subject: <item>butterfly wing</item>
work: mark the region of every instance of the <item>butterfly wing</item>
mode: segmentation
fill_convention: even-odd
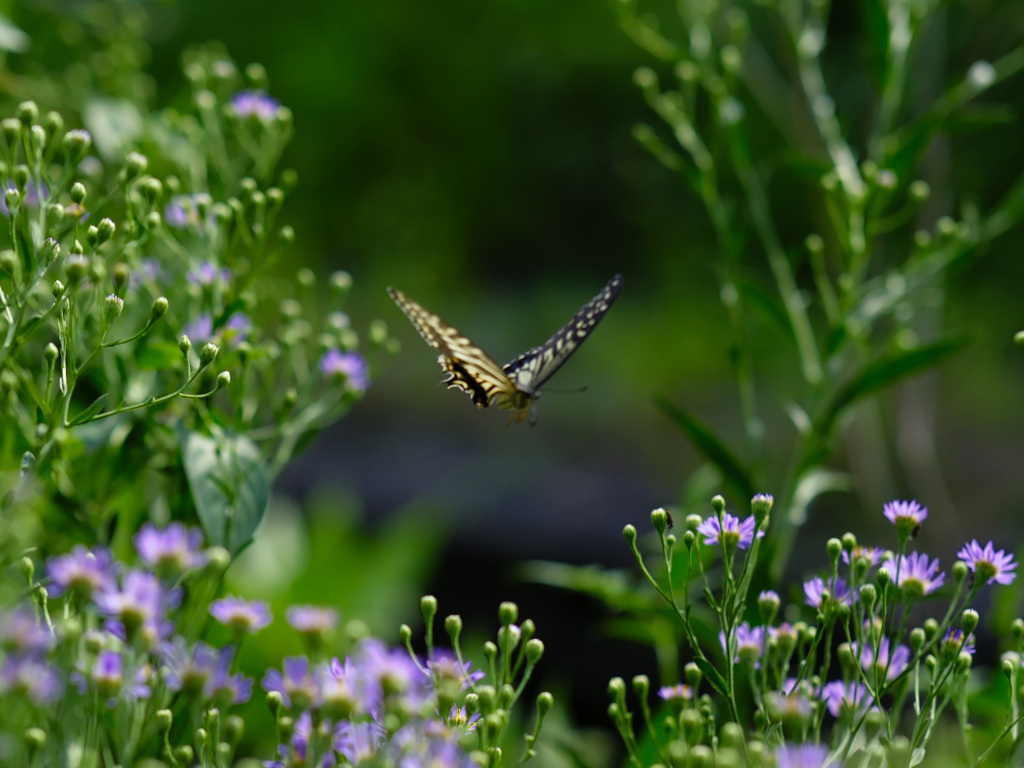
[[[534,398],[540,387],[559,369],[590,334],[606,313],[619,294],[623,281],[622,275],[615,275],[593,299],[581,307],[562,328],[555,333],[542,345],[534,348],[516,358],[503,367],[504,373],[519,390]]]
[[[438,361],[447,376],[444,381],[448,386],[466,392],[478,407],[483,408],[495,403],[503,407],[511,407],[522,399],[515,384],[496,362],[458,330],[418,303],[393,288],[388,288],[389,294],[406,315],[429,345],[440,353]]]

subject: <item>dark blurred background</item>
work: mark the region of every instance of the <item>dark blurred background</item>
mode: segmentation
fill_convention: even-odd
[[[657,393],[687,408],[736,445],[740,440],[737,399],[727,356],[728,328],[718,293],[718,253],[701,201],[630,138],[635,122],[656,122],[631,79],[635,67],[655,64],[618,29],[611,5],[590,0],[303,2],[185,0],[152,8],[150,71],[159,87],[157,102],[186,88],[179,69],[183,48],[216,39],[239,65],[260,62],[268,70],[272,93],[294,112],[295,137],[284,160],[300,177],[283,218],[297,229],[295,255],[323,276],[342,268],[355,277],[348,312],[362,331],[372,318],[384,318],[404,347],[353,413],[322,435],[280,481],[278,490],[302,502],[319,493],[345,500],[371,529],[397,514],[419,514],[449,541],[422,588],[440,596],[442,612],[460,612],[493,627],[497,600],[514,597],[536,621],[551,653],[550,676],[583,681],[573,694],[582,719],[602,719],[607,676],[651,671],[650,659],[599,640],[602,614],[597,606],[558,590],[522,583],[514,564],[536,558],[619,567],[631,562],[620,532],[627,521],[646,531],[651,508],[679,503],[701,460],[653,403]],[[790,572],[800,578],[825,565],[824,539],[854,529],[865,543],[894,546],[880,524],[883,501],[915,497],[934,514],[920,545],[948,563],[966,538],[977,537],[1016,550],[1022,526],[1024,359],[1011,337],[1024,326],[1024,264],[1019,227],[961,263],[922,323],[921,336],[952,328],[973,341],[954,363],[885,395],[898,422],[878,428],[868,405],[867,427],[853,426],[833,465],[854,471],[859,485],[851,494],[824,496],[812,509]],[[622,296],[592,337],[552,382],[540,403],[538,426],[504,427],[505,414],[476,410],[465,396],[440,388],[435,356],[388,298],[384,288],[394,285],[450,321],[502,363],[541,342],[618,271],[626,277]],[[1018,75],[984,98],[1011,107],[1004,122],[938,140],[924,170],[936,194],[921,227],[966,205],[992,206],[1023,167],[1020,112],[1024,95]],[[915,63],[931,97],[978,59],[993,60],[1018,44],[1024,31],[1024,3],[995,1],[952,4],[941,13]],[[857,100],[867,77],[860,4],[835,4],[826,66],[841,118],[856,136],[864,130]],[[799,369],[789,342],[764,327],[755,341],[756,369],[769,438],[782,462],[793,434],[781,405],[800,391]],[[783,177],[773,192],[774,212],[789,253],[821,226],[820,213]],[[760,250],[752,246],[747,267],[754,276],[767,273]],[[672,20],[673,2],[648,4]],[[295,263],[275,267],[287,279]]]

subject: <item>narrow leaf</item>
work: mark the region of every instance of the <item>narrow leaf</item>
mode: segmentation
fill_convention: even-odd
[[[725,483],[741,500],[750,500],[754,494],[752,481],[748,472],[742,465],[737,456],[707,427],[692,416],[673,404],[665,398],[659,396],[655,399],[658,407],[672,419],[688,438],[701,455],[721,472]]]
[[[100,412],[106,403],[108,398],[108,393],[103,393],[98,397],[85,409],[69,422],[69,426],[75,426],[90,421],[94,416]]]
[[[726,682],[717,669],[704,659],[700,657],[695,657],[693,661],[703,673],[705,677],[715,690],[724,696],[728,696],[728,692]]]
[[[819,421],[819,431],[823,434],[829,433],[838,417],[844,409],[861,398],[881,390],[900,380],[934,367],[960,350],[967,344],[965,339],[947,339],[932,344],[885,356],[866,365],[856,377],[838,390]]]

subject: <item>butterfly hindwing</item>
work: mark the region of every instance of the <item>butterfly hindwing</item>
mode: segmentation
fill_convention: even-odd
[[[389,288],[389,294],[410,320],[427,343],[440,353],[438,362],[448,375],[444,382],[451,388],[457,388],[467,393],[478,407],[486,407],[503,395],[511,396],[516,393],[515,385],[492,358],[455,328],[399,291]]]
[[[595,297],[576,312],[565,325],[552,335],[543,345],[535,347],[511,361],[502,368],[504,372],[520,390],[533,394],[558,370],[582,343],[601,320],[619,294],[623,281],[621,275],[615,275]]]
[[[502,367],[458,330],[399,291],[389,287],[388,292],[430,346],[439,352],[438,362],[447,374],[444,383],[467,393],[479,408],[495,405],[518,413],[518,422],[523,419],[533,400],[540,396],[539,389],[566,361],[598,324],[618,296],[623,283],[621,275],[615,275],[595,297],[576,312],[569,321],[543,344],[528,351]]]

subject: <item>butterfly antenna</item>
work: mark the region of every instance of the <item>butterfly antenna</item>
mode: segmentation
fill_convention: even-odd
[[[580,394],[588,391],[588,386],[584,386],[578,389],[569,390],[553,389],[549,387],[544,387],[544,394],[552,393],[563,394]]]

